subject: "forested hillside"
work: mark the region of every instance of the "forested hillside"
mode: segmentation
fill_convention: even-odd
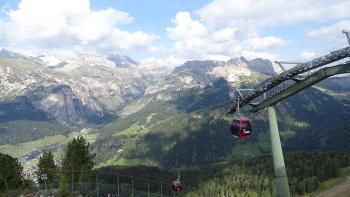
[[[177,171],[181,172],[185,196],[204,196],[262,196],[266,197],[271,196],[275,196],[275,187],[273,183],[273,173],[272,160],[271,156],[256,157],[258,158],[248,159],[240,162],[215,164],[198,168],[194,168],[170,171],[161,170],[155,167],[138,166],[130,167],[107,167],[99,169],[100,177],[105,184],[115,182],[115,177],[107,174],[115,174],[133,176],[136,178],[142,178],[146,181],[141,181],[136,185],[134,185],[137,190],[147,191],[147,180],[152,180],[165,183],[169,183],[177,177]],[[306,194],[314,191],[319,187],[320,183],[324,181],[339,175],[339,170],[350,165],[350,154],[346,153],[336,153],[330,152],[326,153],[316,152],[293,152],[285,154],[285,159],[289,181],[290,189],[293,196]],[[154,184],[152,188],[153,193],[159,192],[159,184]],[[121,181],[128,184],[131,179],[125,179]]]
[[[96,153],[106,152],[102,155],[97,154],[97,162],[104,164],[136,165],[141,163],[161,166],[165,168],[174,168],[184,166],[204,165],[213,162],[238,160],[270,153],[270,139],[268,131],[267,113],[263,110],[254,114],[247,114],[254,120],[253,133],[249,139],[239,140],[232,138],[228,128],[229,122],[233,117],[223,115],[230,101],[228,96],[230,91],[229,84],[224,80],[218,80],[213,84],[207,86],[203,89],[194,88],[178,92],[165,92],[171,95],[171,100],[159,100],[150,96],[141,100],[145,106],[135,113],[119,119],[114,123],[110,124],[103,128],[95,143],[92,147]],[[349,122],[345,120],[350,118],[349,107],[343,100],[338,100],[336,96],[328,94],[315,88],[311,88],[296,95],[276,106],[282,141],[287,150],[348,150],[350,134],[348,130]]]

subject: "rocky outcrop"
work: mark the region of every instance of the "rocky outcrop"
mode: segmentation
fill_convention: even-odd
[[[34,105],[36,109],[46,112],[48,117],[56,120],[62,123],[72,125],[83,123],[90,119],[97,118],[102,118],[108,114],[115,113],[127,102],[136,98],[143,96],[145,90],[148,82],[142,78],[140,72],[134,68],[129,69],[116,67],[112,64],[107,63],[103,64],[106,59],[99,59],[95,56],[89,60],[87,56],[83,55],[75,60],[54,69],[38,61],[20,58],[16,59],[11,58],[0,58],[0,101],[7,101],[16,99],[18,97],[25,96]]]

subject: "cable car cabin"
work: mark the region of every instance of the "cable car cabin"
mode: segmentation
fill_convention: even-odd
[[[174,193],[178,193],[178,192],[182,191],[182,183],[178,178],[177,180],[172,182],[172,190]]]
[[[233,136],[239,138],[249,138],[250,135],[252,131],[252,120],[250,119],[234,119],[231,123],[230,129]]]

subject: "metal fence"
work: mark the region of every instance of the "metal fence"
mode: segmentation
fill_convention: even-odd
[[[168,197],[174,195],[171,189],[171,184],[152,180],[148,180],[143,178],[126,175],[115,174],[107,173],[98,173],[91,181],[87,182],[78,182],[71,179],[69,183],[59,183],[58,181],[53,183],[41,183],[26,189],[26,191],[17,192],[10,196],[21,196],[25,197],[29,196],[38,197],[61,196],[74,197],[78,196],[89,197]]]

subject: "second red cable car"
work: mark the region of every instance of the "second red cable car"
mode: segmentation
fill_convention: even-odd
[[[182,190],[182,181],[181,183],[180,179],[176,179],[178,180],[172,182],[172,191],[175,193],[181,192]]]

